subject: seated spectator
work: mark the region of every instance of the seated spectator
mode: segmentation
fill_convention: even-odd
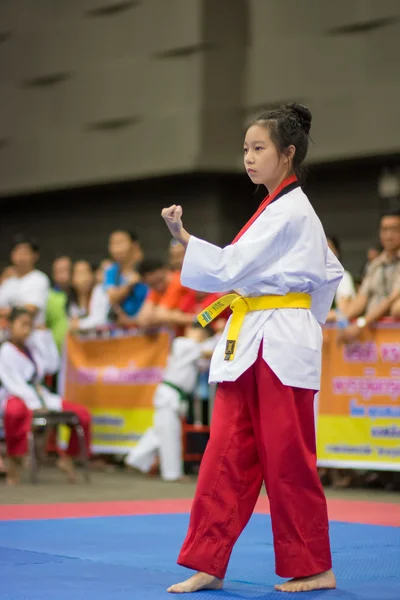
[[[54,339],[59,350],[61,352],[65,337],[68,330],[68,321],[66,309],[71,283],[72,260],[67,256],[61,256],[53,261],[52,268],[52,276],[53,286],[49,293],[46,310],[46,325],[52,332]]]
[[[170,241],[169,250],[169,257],[168,266],[171,271],[181,271],[184,259],[186,249],[183,245],[178,242],[174,238]]]
[[[35,326],[43,326],[45,323],[45,313],[50,286],[50,282],[47,276],[43,273],[35,268],[39,258],[39,247],[34,241],[24,236],[17,236],[14,241],[11,252],[11,261],[15,274],[4,281],[0,289],[0,317],[7,318],[11,312],[12,308],[18,306],[23,306],[33,315]]]
[[[4,342],[0,348],[0,379],[6,392],[4,412],[4,427],[8,459],[7,483],[16,485],[19,481],[19,474],[22,458],[27,454],[27,434],[31,427],[32,415],[52,411],[70,411],[76,413],[84,430],[86,442],[90,449],[90,416],[85,407],[65,401],[59,396],[50,392],[41,384],[46,374],[55,374],[59,367],[59,355],[50,331],[33,331],[33,321],[32,312],[24,308],[13,308],[9,317],[10,329],[9,341]],[[75,480],[75,470],[71,457],[80,453],[76,431],[72,431],[67,455],[60,458],[58,465],[66,473],[71,482]]]
[[[192,323],[194,316],[183,313],[179,308],[180,303],[189,290],[183,286],[180,281],[180,272],[170,272],[162,261],[149,259],[144,261],[139,267],[138,271],[143,280],[150,289],[148,296],[141,310],[135,319],[135,323],[140,327],[146,328],[164,325],[178,327],[183,327]]]
[[[341,281],[337,289],[332,309],[329,314],[327,321],[335,321],[337,317],[337,312],[344,313],[351,303],[351,300],[355,298],[356,294],[356,290],[354,280],[350,272],[345,270]],[[328,246],[336,257],[341,260],[340,244],[338,238],[335,236],[331,235],[327,237]]]
[[[106,270],[104,280],[104,286],[107,292],[111,309],[109,315],[109,321],[116,321],[118,317],[123,318],[123,316],[130,318],[134,317],[140,310],[147,295],[148,289],[146,285],[141,281],[136,269],[138,264],[143,256],[137,236],[131,232],[124,230],[117,230],[110,235],[109,242],[109,253],[115,263]]]
[[[374,260],[380,255],[383,250],[382,245],[378,242],[375,243],[370,245],[367,250],[366,261],[362,269],[361,274],[361,278],[362,280],[365,276],[367,272],[368,267],[371,263]]]
[[[94,285],[95,281],[95,274],[93,269],[88,261],[82,260],[76,262],[73,267],[72,278],[72,283],[67,305],[67,313],[70,320],[70,326],[72,330],[85,330],[99,327],[107,323],[107,317],[110,307],[108,297],[106,292],[101,284]]]
[[[166,481],[180,481],[183,477],[182,446],[182,432],[181,417],[184,412],[184,403],[188,395],[193,392],[196,384],[198,372],[198,361],[204,355],[209,356],[216,344],[213,339],[207,340],[212,331],[207,328],[203,329],[200,325],[192,325],[186,328],[184,337],[178,337],[173,340],[169,359],[164,375],[164,381],[157,386],[153,402],[155,410],[153,427],[148,429],[137,444],[129,453],[125,459],[126,465],[145,473],[149,473],[158,454],[160,459],[160,470],[162,479]]]
[[[400,211],[386,213],[381,217],[380,226],[380,240],[384,251],[370,263],[360,289],[356,297],[345,311],[345,315],[349,320],[358,318],[356,323],[348,326],[339,334],[339,339],[346,343],[350,343],[358,339],[363,329],[373,324],[380,319],[386,316],[400,317]]]

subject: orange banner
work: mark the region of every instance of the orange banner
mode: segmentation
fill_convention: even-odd
[[[393,323],[389,325],[382,324],[372,331],[366,331],[360,342],[349,345],[337,345],[337,330],[333,328],[324,328],[323,362],[321,390],[317,400],[317,432],[318,464],[322,466],[392,470],[400,470],[400,325]]]
[[[125,453],[132,447],[152,422],[153,411],[152,400],[156,386],[162,379],[169,351],[170,339],[167,332],[160,332],[151,336],[132,333],[120,336],[115,331],[110,339],[84,339],[70,335],[67,341],[64,365],[64,397],[89,408],[93,417],[93,452]]]

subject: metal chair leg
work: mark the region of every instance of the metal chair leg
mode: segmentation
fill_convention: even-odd
[[[90,482],[89,466],[88,455],[86,445],[84,432],[83,428],[80,424],[76,424],[75,429],[77,434],[80,451],[80,458],[83,466],[84,476],[86,483]]]
[[[28,439],[28,446],[30,465],[30,479],[33,484],[37,483],[37,461],[35,445],[34,435],[33,431],[29,431],[27,435]]]

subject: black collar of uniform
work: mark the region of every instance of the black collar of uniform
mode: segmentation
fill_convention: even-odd
[[[291,192],[295,189],[301,186],[300,182],[297,180],[293,182],[284,187],[270,203],[268,206],[269,206],[285,195]]]

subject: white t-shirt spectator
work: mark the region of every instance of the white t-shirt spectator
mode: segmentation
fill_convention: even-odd
[[[49,278],[42,272],[36,269],[21,277],[14,276],[7,279],[0,287],[0,308],[6,308],[21,307],[27,305],[34,305],[38,310],[35,319],[36,326],[45,324],[45,312],[50,286]]]
[[[88,311],[79,307],[75,301],[71,302],[68,308],[68,318],[79,318],[79,328],[82,330],[90,329],[107,325],[108,321],[108,313],[110,309],[110,305],[107,292],[104,289],[102,284],[98,284],[93,288],[90,299]]]
[[[108,314],[110,307],[108,296],[102,284],[97,284],[92,291],[89,307],[89,312],[87,316],[79,313],[79,308],[75,305],[76,314],[73,314],[73,309],[71,306],[71,316],[77,316],[79,319],[79,326],[80,330],[87,330],[106,325],[108,321]]]
[[[341,299],[353,299],[356,295],[356,291],[354,281],[352,276],[349,271],[344,271],[343,277],[338,287],[336,292],[335,299],[336,307]]]

